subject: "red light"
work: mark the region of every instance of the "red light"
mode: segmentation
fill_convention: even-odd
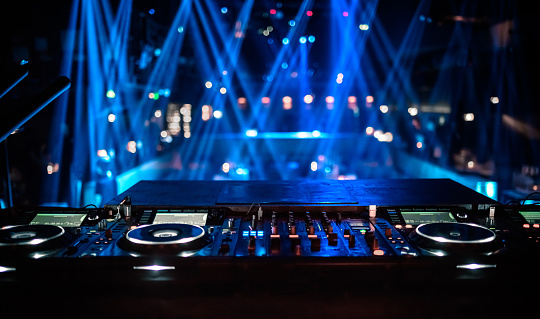
[[[272,9],[270,10],[270,14],[272,14],[272,15],[276,14],[277,10],[276,12],[276,9]]]
[[[307,11],[306,15],[307,13],[307,16],[311,16],[309,17],[313,16],[313,12],[311,11]]]

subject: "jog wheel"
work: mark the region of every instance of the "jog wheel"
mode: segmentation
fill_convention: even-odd
[[[489,229],[475,224],[465,223],[430,223],[418,226],[409,236],[412,241],[422,250],[429,255],[445,256],[446,255],[471,255],[475,254],[488,255],[493,253],[500,249],[502,246],[495,233]]]
[[[183,252],[200,250],[212,242],[212,238],[202,227],[195,225],[172,223],[164,224],[144,225],[129,231],[123,238],[119,240],[118,245],[122,249],[138,253],[147,254],[162,254],[166,255],[173,254],[178,254]]]
[[[18,225],[14,226],[7,226],[0,229],[0,255],[37,258],[53,255],[67,246],[71,237],[62,227],[51,225]]]

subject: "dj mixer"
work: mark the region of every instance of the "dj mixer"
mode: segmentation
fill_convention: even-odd
[[[450,317],[463,312],[481,315],[508,313],[512,314],[528,308],[535,296],[526,293],[527,288],[536,285],[540,248],[540,208],[521,205],[505,206],[450,180],[391,180],[387,181],[302,181],[292,182],[142,181],[101,207],[71,208],[32,207],[3,213],[0,234],[0,284],[3,309],[14,315],[43,308],[27,308],[22,304],[57,305],[66,314],[88,309],[125,315],[206,317],[236,306],[260,317],[307,315],[314,317],[343,314],[400,315],[411,312],[423,315],[437,311],[433,317]],[[54,289],[61,289],[60,295],[52,294]]]

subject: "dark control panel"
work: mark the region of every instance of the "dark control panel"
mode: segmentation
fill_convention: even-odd
[[[515,250],[525,249],[531,242],[538,243],[540,218],[540,214],[534,211],[519,211],[494,207],[488,211],[472,213],[457,207],[373,207],[368,211],[358,212],[334,207],[328,212],[318,208],[309,211],[304,208],[288,209],[276,207],[269,208],[259,205],[255,210],[250,207],[236,207],[232,209],[225,207],[124,208],[113,211],[109,209],[97,210],[26,210],[16,217],[13,224],[5,225],[0,232],[0,249],[3,253],[1,259],[19,258],[127,256],[213,256],[236,257],[244,256],[275,257],[311,256],[316,257],[364,257],[387,256],[402,257],[464,255],[493,255],[509,253]]]

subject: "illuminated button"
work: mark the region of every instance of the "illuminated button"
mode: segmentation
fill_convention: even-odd
[[[373,251],[373,255],[378,256],[383,256],[385,254],[383,250],[377,249]]]

